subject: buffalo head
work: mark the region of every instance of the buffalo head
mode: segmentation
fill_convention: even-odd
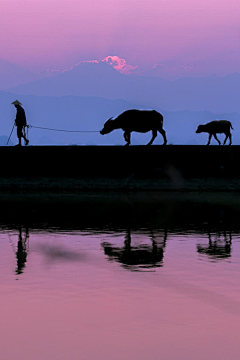
[[[105,123],[103,128],[100,132],[101,135],[104,135],[109,133],[115,129],[114,126],[114,120],[113,122],[112,118],[108,119]]]

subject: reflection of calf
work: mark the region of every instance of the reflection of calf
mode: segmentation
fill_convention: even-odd
[[[103,129],[100,132],[101,136],[109,133],[116,129],[122,129],[124,132],[124,138],[127,143],[125,145],[130,145],[131,132],[137,132],[144,133],[152,131],[152,138],[147,145],[151,145],[157,136],[157,132],[159,131],[163,137],[165,146],[167,142],[165,130],[163,128],[163,116],[155,110],[141,110],[131,109],[133,110],[128,110],[122,113],[116,118],[113,120],[111,118],[105,122]]]
[[[104,253],[111,259],[123,264],[124,267],[133,271],[136,271],[145,268],[161,267],[163,265],[164,247],[165,249],[167,235],[164,233],[164,240],[160,247],[152,236],[152,245],[147,245],[131,246],[131,235],[130,230],[128,230],[125,239],[123,248],[113,246],[107,242],[102,243],[102,247],[104,248]]]
[[[227,140],[228,137],[229,139],[229,145],[233,144],[232,143],[232,136],[230,132],[230,128],[234,129],[233,128],[231,122],[226,120],[216,120],[203,125],[199,125],[196,131],[196,133],[200,133],[204,132],[209,133],[209,139],[207,144],[208,146],[213,135],[215,139],[216,139],[219,145],[221,145],[221,143],[217,137],[216,134],[219,133],[224,133],[226,136],[223,144],[225,144]]]
[[[214,241],[212,241],[210,233],[209,234],[209,241],[208,245],[203,245],[197,244],[197,249],[198,253],[207,255],[208,256],[212,259],[223,259],[231,257],[231,232],[229,235],[229,241],[225,232],[224,233],[224,242],[217,239]]]

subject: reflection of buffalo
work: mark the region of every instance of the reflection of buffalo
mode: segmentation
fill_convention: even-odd
[[[209,234],[209,241],[208,245],[203,245],[197,244],[197,249],[198,253],[207,255],[209,258],[219,260],[219,259],[223,259],[231,257],[231,245],[232,241],[230,232],[228,240],[226,233],[224,231],[224,241],[219,239],[212,241],[210,233]]]
[[[111,259],[123,264],[124,267],[133,271],[138,271],[142,269],[152,268],[159,267],[163,266],[163,262],[164,250],[166,243],[167,235],[165,232],[163,241],[160,246],[155,240],[153,236],[151,237],[152,245],[147,245],[131,246],[131,235],[130,230],[127,230],[123,247],[113,247],[110,243],[106,242],[102,243],[104,249],[104,253]]]

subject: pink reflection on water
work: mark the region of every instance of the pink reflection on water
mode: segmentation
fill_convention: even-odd
[[[111,234],[57,234],[43,233],[30,234],[29,251],[23,274],[15,275],[16,257],[6,234],[0,234],[2,256],[0,265],[1,291],[0,297],[1,325],[1,334],[0,338],[1,354],[0,359],[9,360],[15,357],[19,359],[52,359],[147,359],[239,359],[240,306],[239,297],[239,238],[234,238],[234,251],[231,258],[213,263],[201,257],[197,250],[197,244],[208,243],[208,238],[194,234],[169,234],[165,250],[163,266],[152,272],[134,272],[124,268],[116,261],[109,262],[101,246],[102,241],[108,241],[120,247],[124,243],[125,234],[120,232],[116,238]],[[151,243],[144,233],[133,234],[133,242]],[[17,244],[18,234],[11,234],[12,242]]]

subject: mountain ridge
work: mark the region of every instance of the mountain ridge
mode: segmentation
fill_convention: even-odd
[[[186,110],[199,111],[205,110],[215,112],[240,112],[240,104],[238,100],[240,85],[240,73],[229,74],[223,77],[217,76],[210,76],[202,78],[198,78],[186,77],[171,81],[156,77],[146,77],[131,74],[127,75],[120,73],[109,65],[105,63],[82,63],[72,69],[55,76],[42,79],[7,89],[4,90],[10,92],[20,95],[53,96],[76,96],[103,97],[110,100],[121,99],[148,107],[159,107],[167,111],[182,111]]]

